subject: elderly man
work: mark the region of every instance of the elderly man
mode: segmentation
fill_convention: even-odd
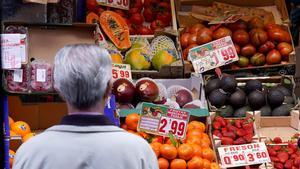
[[[158,165],[156,157],[150,146],[146,141],[115,126],[103,115],[104,107],[111,90],[111,61],[110,56],[106,50],[102,49],[95,45],[67,45],[59,51],[55,57],[54,70],[54,86],[67,103],[68,109],[68,115],[63,118],[60,124],[50,128],[26,142],[18,149],[13,166],[14,169],[157,169]]]

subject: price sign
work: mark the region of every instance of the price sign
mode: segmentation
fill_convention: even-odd
[[[21,68],[21,53],[22,55],[21,46],[21,38],[20,34],[1,34],[1,54],[2,68],[5,69],[17,69]]]
[[[194,48],[190,49],[188,57],[191,62],[192,62],[194,69],[196,73],[202,73],[211,69],[225,65],[233,62],[238,60],[239,58],[231,38],[232,37],[228,36],[223,38],[222,38]]]
[[[99,5],[108,6],[110,7],[122,9],[129,10],[129,6],[130,0],[97,0],[97,2]]]
[[[208,23],[209,24],[218,24],[229,23],[233,23],[237,21],[244,16],[244,14],[236,13],[236,11],[229,11],[225,13],[220,16],[215,17],[213,20]]]
[[[158,105],[149,103],[143,103],[142,106],[142,110],[140,120],[138,126],[138,131],[141,131],[157,135],[167,136],[168,137],[170,132],[176,138],[180,139],[184,139],[186,135],[187,125],[187,124],[189,120],[189,112],[182,110],[169,108],[165,106]]]
[[[117,64],[113,63],[112,66],[112,75],[113,79],[124,78],[128,79],[132,79],[131,70],[131,68],[129,64]]]
[[[246,166],[256,164],[268,163],[270,160],[268,152],[265,144],[263,143],[253,143],[251,144],[237,145],[233,146],[219,147],[218,150],[221,161],[222,167],[226,167],[224,168],[231,167]]]

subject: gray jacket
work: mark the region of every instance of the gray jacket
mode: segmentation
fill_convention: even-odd
[[[110,125],[102,126],[85,126],[63,125],[57,125],[46,130],[42,133],[32,138],[23,144],[18,150],[16,154],[13,169],[158,169],[158,165],[156,157],[149,144],[143,139],[115,126]]]

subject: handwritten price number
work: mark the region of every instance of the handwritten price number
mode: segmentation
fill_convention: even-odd
[[[233,155],[233,159],[235,162],[240,161],[244,161],[245,160],[245,156],[241,154],[237,155]],[[229,156],[225,156],[224,158],[224,162],[227,166],[228,165],[232,164],[231,158]]]
[[[225,156],[223,159],[225,164],[227,165],[231,165],[234,162],[235,163],[239,161],[243,161],[245,160],[245,156],[242,154],[238,154],[240,155],[233,155],[231,159],[229,156]],[[248,162],[254,162],[255,160],[256,159],[267,158],[267,156],[266,152],[256,152],[258,153],[253,153],[247,154],[247,158]]]
[[[113,69],[112,72],[113,79],[114,77],[115,79],[118,78],[129,78],[130,76],[128,71],[123,70],[119,70],[119,71],[115,69]]]
[[[234,50],[232,46],[229,46],[226,50],[226,48],[221,49],[221,54],[224,60],[224,61],[228,61],[227,60],[235,58],[235,54]]]
[[[255,153],[251,154],[252,153],[248,154],[247,155],[249,163],[250,162],[251,162],[255,161],[255,157],[256,159],[267,158],[267,156],[266,152],[259,152]]]
[[[170,130],[171,133],[180,137],[182,137],[184,134],[185,127],[185,123],[183,121],[179,122],[176,120],[174,120],[170,119],[169,122],[171,123]],[[169,132],[165,130],[167,129],[165,129],[168,123],[167,119],[165,118],[164,118],[160,121],[161,125],[159,128],[159,132],[163,133],[167,133]]]
[[[129,5],[129,0],[108,0],[108,2],[107,0],[108,4],[117,4],[119,6],[125,6],[125,7]]]

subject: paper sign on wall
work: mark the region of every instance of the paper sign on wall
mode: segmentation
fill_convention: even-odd
[[[20,46],[21,38],[20,34],[1,34],[1,55],[2,65],[2,69],[17,69],[21,68],[21,50]]]
[[[195,47],[189,50],[189,54],[188,57],[192,64],[196,73],[202,73],[206,71],[210,70],[214,68],[229,64],[235,61],[239,60],[239,58],[231,38],[230,36],[226,36],[226,37],[210,42],[200,46]]]
[[[222,166],[222,167],[226,168],[231,167],[246,166],[256,164],[268,163],[270,160],[268,152],[265,144],[260,142],[261,143],[257,143],[238,145],[222,147],[219,147],[218,150]]]

